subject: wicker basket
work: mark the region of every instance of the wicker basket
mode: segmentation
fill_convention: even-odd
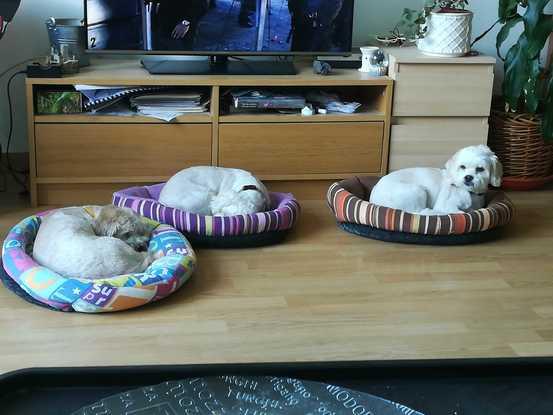
[[[540,115],[510,113],[498,110],[492,110],[489,143],[490,148],[497,154],[503,164],[504,176],[509,177],[545,177],[551,175],[553,167],[553,144],[547,144],[543,141],[541,126],[541,119]]]

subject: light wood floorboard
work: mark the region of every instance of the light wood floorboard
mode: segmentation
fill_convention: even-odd
[[[533,356],[553,356],[553,189],[529,193],[511,193],[517,209],[516,219],[500,240],[491,243],[461,247],[437,247],[407,246],[373,241],[347,234],[337,229],[326,204],[320,200],[304,200],[301,221],[287,242],[275,247],[247,250],[198,250],[199,270],[183,288],[165,301],[133,311],[104,315],[88,315],[51,312],[26,303],[0,285],[0,373],[20,368],[54,366],[123,365],[235,362],[324,361],[348,360]],[[14,223],[33,212],[12,196],[0,195],[0,233],[3,237]]]

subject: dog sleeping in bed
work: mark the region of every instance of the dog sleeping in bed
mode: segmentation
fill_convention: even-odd
[[[167,206],[196,214],[214,216],[228,216],[254,213],[268,210],[270,206],[268,191],[261,181],[245,170],[207,166],[196,166],[181,171],[172,177],[165,185],[160,193],[159,202]]]
[[[89,212],[81,207],[66,208],[58,210],[44,217],[37,233],[33,248],[33,258],[41,265],[65,277],[72,278],[101,279],[124,274],[143,272],[153,260],[146,250],[154,227],[144,223],[131,209],[109,206],[89,208],[95,212]]]
[[[485,196],[489,185],[500,187],[503,171],[502,166],[496,155],[486,145],[478,145],[464,148],[460,150],[447,161],[444,169],[419,167],[399,170],[382,177],[372,190],[370,197],[370,202],[377,205],[402,210],[412,214],[433,215],[459,213],[485,207]]]

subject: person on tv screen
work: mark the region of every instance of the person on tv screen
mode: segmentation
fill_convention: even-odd
[[[210,5],[210,0],[158,0],[154,5],[152,15],[152,37],[154,49],[161,50],[194,50],[194,42],[199,20],[207,11]]]
[[[292,21],[292,40],[291,51],[332,51],[334,46],[333,41],[337,39],[335,32],[336,21],[343,7],[345,0],[289,0],[288,6]]]
[[[239,25],[242,27],[253,27],[255,24],[255,17],[257,6],[257,0],[241,0],[241,5],[239,15]]]

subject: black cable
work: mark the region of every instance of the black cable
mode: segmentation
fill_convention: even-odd
[[[6,157],[7,167],[9,172],[15,181],[22,187],[24,192],[28,192],[27,181],[29,171],[19,171],[15,169],[11,163],[10,156],[10,147],[13,134],[14,125],[13,116],[13,109],[11,95],[11,84],[14,78],[18,75],[27,73],[25,71],[18,71],[11,75],[7,83],[6,89],[7,93],[9,109],[9,122],[8,139],[6,149]],[[19,175],[23,175],[23,178],[19,177]]]
[[[15,68],[35,59],[38,59],[36,58],[30,58],[15,64],[11,66],[2,72],[0,74],[0,78],[1,78]]]

